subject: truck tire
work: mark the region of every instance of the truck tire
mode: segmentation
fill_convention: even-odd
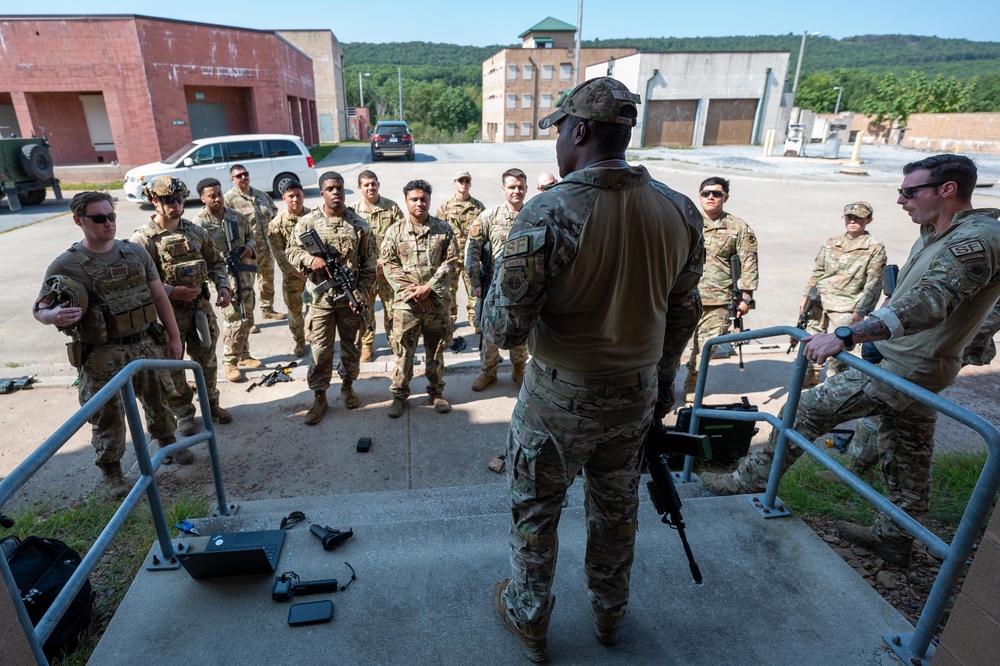
[[[18,198],[22,206],[33,206],[41,204],[46,199],[46,189],[42,188],[42,189],[31,190],[19,193]]]
[[[20,164],[24,172],[33,179],[39,181],[45,181],[50,180],[53,176],[53,162],[50,154],[48,150],[45,146],[38,144],[29,144],[21,147],[21,153],[19,157]]]

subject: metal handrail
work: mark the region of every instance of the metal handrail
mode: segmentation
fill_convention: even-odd
[[[845,351],[836,355],[837,360],[969,427],[983,437],[988,451],[987,459],[950,545],[946,543],[904,511],[833,459],[823,450],[794,430],[793,426],[808,362],[803,353],[804,345],[799,345],[787,400],[781,419],[764,413],[715,410],[701,407],[712,351],[717,345],[780,336],[791,336],[800,340],[809,334],[795,327],[779,326],[718,336],[707,340],[703,347],[690,426],[690,433],[698,433],[700,417],[739,421],[767,421],[779,432],[764,499],[750,498],[753,504],[761,504],[771,516],[787,515],[776,505],[778,488],[787,456],[789,440],[816,459],[903,529],[927,546],[928,550],[943,561],[914,630],[906,634],[888,634],[882,638],[904,663],[926,663],[933,652],[931,645],[934,631],[943,616],[947,602],[953,592],[1000,486],[1000,429],[973,412]],[[687,457],[680,479],[685,482],[690,480],[693,458]]]
[[[218,508],[223,515],[230,515],[221,474],[214,425],[211,418],[204,418],[204,431],[181,440],[150,455],[131,379],[141,371],[193,370],[202,415],[210,414],[210,403],[201,366],[194,361],[142,359],[129,363],[49,437],[0,483],[0,510],[47,461],[109,401],[119,392],[141,475],[84,558],[37,625],[33,627],[20,597],[6,558],[0,556],[0,572],[8,587],[20,621],[36,661],[44,666],[48,664],[41,647],[49,637],[131,513],[140,503],[144,492],[147,498],[161,553],[166,560],[173,560],[175,554],[154,473],[167,457],[202,442],[207,442]]]

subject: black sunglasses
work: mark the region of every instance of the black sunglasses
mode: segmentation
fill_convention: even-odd
[[[182,197],[177,196],[161,196],[157,197],[158,201],[164,205],[174,205],[179,203],[183,203]]]
[[[458,182],[462,184],[469,184],[471,183],[471,179],[467,178],[462,178],[458,179]]]
[[[80,217],[91,219],[93,224],[102,225],[108,222],[115,223],[117,215],[114,212],[109,214],[85,215],[80,215]]]
[[[897,193],[905,199],[910,201],[915,195],[915,191],[926,188],[937,187],[944,184],[949,181],[942,181],[938,182],[927,183],[909,187],[899,188]]]
[[[247,172],[240,172],[242,173],[233,174],[233,178],[241,179],[245,177],[249,178],[249,173]]]
[[[706,190],[699,193],[702,198],[722,198],[725,196],[725,192],[721,191],[711,190]]]

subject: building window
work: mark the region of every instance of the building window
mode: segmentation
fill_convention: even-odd
[[[532,105],[532,94],[521,94],[521,108],[526,109],[530,109]]]
[[[551,108],[552,102],[552,94],[548,93],[544,93],[540,95],[540,102],[539,107],[542,109],[547,109]]]
[[[516,130],[516,123],[512,122],[506,123],[506,128],[505,133],[506,137],[514,137]]]
[[[520,127],[520,133],[521,137],[531,137],[531,122],[521,122]]]
[[[561,63],[559,66],[559,80],[570,80],[572,77],[572,64],[568,63]]]
[[[554,66],[546,64],[542,66],[541,80],[552,80],[554,71]]]
[[[531,64],[527,64],[523,66],[523,79],[527,81],[532,80],[533,74],[533,68]]]
[[[517,78],[517,73],[518,69],[517,65],[507,65],[507,81],[515,81]]]
[[[509,94],[505,97],[507,98],[506,107],[508,109],[517,109],[517,94]]]

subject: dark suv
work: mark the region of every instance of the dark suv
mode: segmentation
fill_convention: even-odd
[[[404,155],[411,161],[415,160],[414,144],[411,132],[404,121],[384,121],[377,123],[371,142],[371,159],[374,163],[385,156]]]

